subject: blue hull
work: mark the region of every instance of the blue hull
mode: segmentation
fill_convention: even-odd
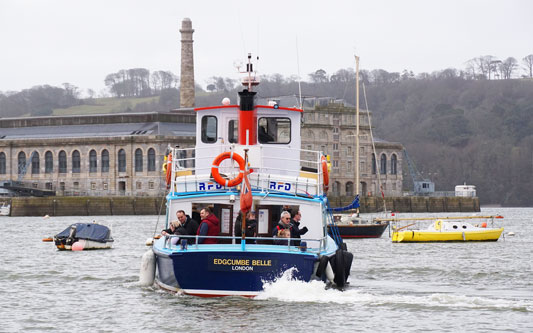
[[[246,296],[254,296],[263,290],[264,283],[273,281],[281,276],[287,269],[294,268],[293,278],[307,282],[311,279],[317,259],[317,255],[294,250],[288,252],[287,247],[277,246],[252,245],[245,251],[240,251],[240,245],[228,245],[222,246],[210,245],[196,249],[172,251],[154,246],[157,264],[157,281],[164,288],[176,291],[181,290],[187,294],[207,297],[235,295]],[[264,251],[269,247],[271,251]]]

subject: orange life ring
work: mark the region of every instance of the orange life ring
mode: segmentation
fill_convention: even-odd
[[[169,187],[171,183],[172,165],[172,153],[169,153],[167,158],[166,165],[166,182],[167,188]]]
[[[230,187],[234,187],[242,182],[245,166],[245,162],[243,158],[239,155],[233,152],[223,152],[214,159],[212,168],[211,169],[211,173],[215,181],[219,184],[223,186]],[[240,171],[238,176],[230,180],[224,178],[220,175],[219,170],[219,166],[222,161],[229,158],[232,159],[238,163]]]
[[[322,156],[321,158],[323,177],[323,186],[324,192],[327,192],[329,188],[329,176],[328,171],[327,160],[325,156]]]

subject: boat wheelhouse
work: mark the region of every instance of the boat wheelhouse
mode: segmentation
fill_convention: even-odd
[[[327,164],[321,152],[302,150],[300,133],[302,109],[285,108],[274,105],[255,105],[255,93],[251,90],[255,83],[249,62],[246,83],[248,88],[239,93],[240,105],[230,105],[226,98],[220,106],[196,108],[197,121],[196,144],[194,148],[171,147],[168,160],[167,177],[168,187],[166,221],[167,227],[179,209],[192,216],[204,207],[209,207],[220,221],[220,235],[215,237],[217,244],[200,244],[202,236],[188,236],[194,239],[193,244],[185,240],[186,236],[165,236],[154,242],[153,251],[155,258],[155,282],[164,289],[205,297],[235,295],[253,297],[262,291],[264,283],[273,281],[290,269],[293,278],[304,281],[315,279],[330,280],[341,289],[345,286],[353,256],[347,251],[340,238],[335,241],[327,234],[327,224],[331,221],[326,194],[328,183]],[[281,213],[289,208],[300,210],[303,217],[301,227],[307,227],[308,231],[301,239],[289,239],[287,245],[274,245],[273,229],[277,226]],[[250,238],[235,235],[234,226],[241,207],[241,197],[245,193],[244,185],[249,191],[257,218],[257,236]],[[181,237],[180,242],[172,241],[176,237]],[[293,241],[302,242],[296,247]]]

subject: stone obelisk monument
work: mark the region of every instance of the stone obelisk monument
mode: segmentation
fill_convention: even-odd
[[[182,28],[179,30],[181,34],[181,63],[180,86],[180,108],[193,108],[195,105],[195,93],[194,72],[193,49],[193,37],[194,29],[192,29],[192,22],[188,17],[182,20]]]

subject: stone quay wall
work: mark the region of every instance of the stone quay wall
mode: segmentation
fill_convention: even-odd
[[[475,197],[435,197],[411,196],[409,197],[391,197],[385,198],[386,207],[388,211],[408,213],[410,212],[415,213],[433,212],[437,213],[444,212],[480,212],[479,198]],[[380,197],[370,197],[366,196],[361,198],[360,203],[360,213],[371,213],[383,211],[383,199]],[[349,205],[353,199],[348,197],[338,197],[330,199],[331,206],[336,207],[343,207]]]
[[[162,215],[166,214],[165,197],[61,197],[17,197],[1,199],[2,202],[11,203],[11,216],[87,216],[110,215]],[[386,198],[387,211],[408,213],[441,212],[480,212],[479,197],[416,197],[394,197]],[[383,211],[383,199],[379,197],[362,197],[360,203],[360,213],[367,213]],[[331,198],[330,203],[333,207],[348,206],[351,202],[351,198],[347,197]]]
[[[11,203],[11,216],[88,216],[111,215],[162,215],[166,214],[165,198],[161,197],[57,197],[14,197],[8,200],[3,200]]]

